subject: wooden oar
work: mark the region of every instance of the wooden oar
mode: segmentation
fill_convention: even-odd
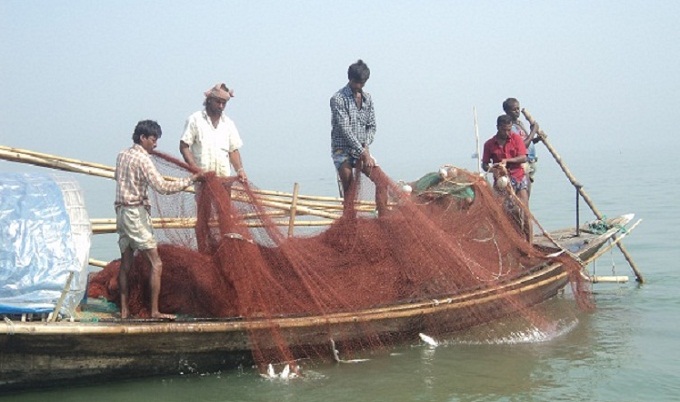
[[[543,129],[539,129],[538,134],[541,140],[570,181],[598,219],[603,219],[603,216],[594,204],[592,200],[583,188],[583,185],[579,183],[562,160],[560,156],[548,141],[547,136]],[[616,245],[622,253],[632,269],[636,277],[636,280],[640,283],[644,282],[643,278],[632,258],[627,251],[622,243],[617,241]],[[526,109],[522,109],[522,112],[530,124],[534,124],[535,120],[531,114]],[[616,234],[613,239],[616,239]]]

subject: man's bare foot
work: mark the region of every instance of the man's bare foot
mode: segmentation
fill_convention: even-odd
[[[121,319],[125,319],[129,318],[129,313],[128,309],[123,308],[122,310],[121,308],[121,315],[120,313]]]
[[[159,313],[161,312],[151,313],[151,317],[157,319],[171,320],[175,320],[176,319],[176,315],[171,314]]]

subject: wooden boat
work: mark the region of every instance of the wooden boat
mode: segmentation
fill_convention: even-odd
[[[258,319],[179,319],[173,322],[154,320],[125,320],[103,317],[96,321],[27,322],[8,318],[0,325],[0,390],[14,390],[54,385],[66,382],[70,384],[145,376],[213,372],[251,363],[250,336],[277,326],[288,345],[315,345],[328,348],[329,357],[332,351],[331,342],[338,344],[355,341],[362,333],[361,326],[369,322],[381,337],[399,333],[415,341],[418,333],[424,329],[426,320],[436,320],[444,331],[457,331],[479,323],[468,315],[460,314],[462,309],[473,307],[488,314],[489,320],[513,313],[518,304],[507,303],[507,296],[517,297],[524,306],[535,305],[556,295],[569,281],[568,274],[561,263],[552,261],[527,269],[525,274],[489,287],[445,296],[437,299],[321,316],[280,317],[272,320]],[[584,224],[577,237],[573,229],[553,232],[551,237],[561,246],[539,241],[536,247],[558,252],[567,250],[584,263],[589,262],[614,245],[610,240],[621,235],[621,229],[632,220],[632,214],[608,220],[605,232],[596,232]]]
[[[120,320],[111,315],[103,315],[97,319],[52,322],[23,320],[7,316],[0,328],[0,391],[24,389],[68,383],[89,383],[95,381],[146,376],[212,372],[251,363],[253,345],[251,339],[258,338],[257,348],[276,348],[273,340],[267,346],[268,332],[275,325],[282,338],[291,347],[313,345],[333,356],[334,348],[360,340],[366,325],[370,325],[375,335],[388,338],[395,334],[407,342],[417,341],[419,332],[427,328],[427,322],[438,322],[441,333],[464,329],[480,323],[479,316],[488,321],[514,313],[519,309],[540,303],[556,295],[570,281],[568,269],[557,259],[549,259],[516,275],[490,285],[416,302],[403,302],[346,312],[321,315],[303,315],[262,318],[179,319],[173,322],[154,320]],[[548,142],[546,134],[541,131],[542,140],[603,225],[596,230],[590,225],[553,232],[547,237],[535,237],[534,245],[544,253],[566,253],[585,266],[613,247],[618,246],[631,264],[638,281],[643,282],[620,241],[637,225],[621,230],[632,221],[632,214],[605,220]],[[258,194],[265,205],[284,211],[280,225],[288,225],[290,236],[293,224],[310,225],[325,224],[339,217],[343,205],[335,200],[320,199],[309,200],[297,196],[297,187],[291,196],[274,192]],[[108,178],[113,178],[113,169],[107,166],[23,150],[0,146],[0,159]],[[112,221],[102,220],[95,232],[105,233],[111,230]],[[315,215],[316,220],[293,223],[296,212],[301,215]],[[481,313],[476,317],[464,312],[471,307]],[[586,280],[596,281],[602,279],[583,274]],[[510,296],[518,303],[507,303]],[[171,222],[183,226],[187,222]],[[89,303],[82,308],[94,308]],[[168,222],[157,222],[167,227]]]

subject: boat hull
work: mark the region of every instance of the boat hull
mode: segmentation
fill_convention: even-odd
[[[550,298],[566,285],[568,278],[560,264],[554,263],[540,267],[533,272],[499,286],[427,301],[317,317],[280,318],[272,321],[206,320],[191,320],[176,322],[102,322],[82,323],[60,322],[54,323],[32,322],[5,323],[5,328],[0,334],[0,389],[6,390],[55,385],[64,381],[85,383],[116,378],[213,372],[252,363],[250,335],[264,340],[268,338],[262,331],[269,331],[272,325],[278,328],[285,341],[290,345],[327,347],[329,357],[331,339],[338,345],[360,341],[369,325],[371,333],[385,340],[417,339],[417,333],[429,329],[428,323],[436,322],[441,331],[456,331],[507,315]],[[259,343],[260,348],[277,347]]]

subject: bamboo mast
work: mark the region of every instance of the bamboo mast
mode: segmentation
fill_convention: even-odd
[[[547,138],[547,134],[541,129],[539,129],[538,134],[542,141],[571,183],[576,189],[598,219],[603,219],[603,216],[587,193],[585,191],[582,184],[576,180],[560,156],[552,146]],[[636,280],[640,283],[644,283],[644,280],[636,265],[622,243],[617,241],[616,245],[622,253],[636,276]],[[530,124],[534,124],[535,120],[531,114],[526,109],[522,109],[522,112]],[[614,240],[618,237],[614,234]]]

